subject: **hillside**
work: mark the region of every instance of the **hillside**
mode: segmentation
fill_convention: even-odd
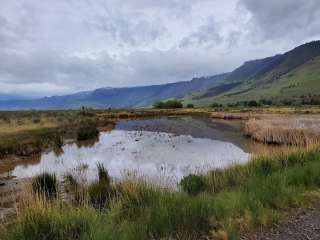
[[[119,108],[144,107],[152,105],[153,102],[172,98],[178,98],[183,100],[185,104],[192,103],[198,106],[207,106],[212,103],[233,104],[254,100],[258,101],[263,100],[284,104],[297,103],[320,103],[320,41],[315,41],[300,46],[286,53],[276,55],[272,57],[245,62],[242,66],[229,73],[208,77],[195,78],[190,81],[148,86],[116,88],[102,88],[91,91],[62,96],[57,96],[28,100],[25,99],[19,100],[0,98],[0,109],[4,110],[27,109],[55,109],[78,108],[82,106],[101,108],[108,108],[106,107]]]
[[[320,41],[316,41],[298,47],[286,53],[272,57],[263,59],[246,62],[240,67],[230,73],[223,84],[209,89],[201,93],[194,94],[185,98],[187,102],[192,102],[198,105],[207,105],[213,102],[226,103],[233,103],[242,101],[259,100],[264,99],[279,102],[283,101],[290,102],[296,102],[307,101],[311,98],[319,98],[320,88]]]
[[[207,77],[195,78],[190,81],[148,86],[119,88],[103,88],[92,91],[82,92],[74,94],[62,96],[45,97],[45,98],[29,100],[12,100],[0,101],[0,109],[10,110],[21,109],[55,109],[78,108],[82,106],[101,108],[105,108],[109,107],[116,108],[125,108],[150,106],[153,102],[170,98],[180,98],[197,91],[202,91],[215,85],[216,84],[220,84],[228,74],[222,74],[217,76]]]

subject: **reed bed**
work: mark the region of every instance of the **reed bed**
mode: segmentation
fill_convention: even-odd
[[[257,141],[265,143],[278,144],[282,144],[300,146],[305,146],[313,143],[319,141],[320,137],[320,118],[316,117],[276,117],[269,119],[251,119],[245,123],[244,132],[245,135]]]

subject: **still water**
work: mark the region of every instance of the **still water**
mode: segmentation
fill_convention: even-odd
[[[224,168],[236,163],[243,164],[249,160],[250,154],[246,144],[247,140],[240,134],[241,122],[230,122],[197,117],[177,117],[169,118],[165,117],[154,119],[122,121],[118,123],[115,129],[110,132],[101,133],[98,141],[88,146],[81,146],[75,143],[63,146],[62,152],[58,154],[54,152],[43,153],[39,160],[30,164],[18,165],[14,167],[10,174],[19,178],[30,177],[45,171],[54,172],[61,176],[67,173],[89,180],[97,179],[97,172],[96,163],[102,163],[107,169],[111,177],[117,180],[127,177],[141,177],[152,182],[163,185],[177,183],[182,177],[191,173],[204,173],[211,169]]]

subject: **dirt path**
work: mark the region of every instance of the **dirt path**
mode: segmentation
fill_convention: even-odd
[[[287,222],[278,226],[274,226],[274,227],[268,230],[263,230],[247,236],[242,237],[241,240],[320,240],[320,202],[319,202],[313,206],[306,209],[300,211],[293,216],[289,218]]]

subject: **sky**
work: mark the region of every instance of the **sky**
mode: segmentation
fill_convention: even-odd
[[[270,56],[287,51],[303,43],[320,39],[320,0],[314,0],[153,0],[0,0],[0,95],[6,94],[33,97],[65,94],[105,87],[119,87],[149,85],[190,80],[194,77],[208,76],[231,71],[245,61]]]

